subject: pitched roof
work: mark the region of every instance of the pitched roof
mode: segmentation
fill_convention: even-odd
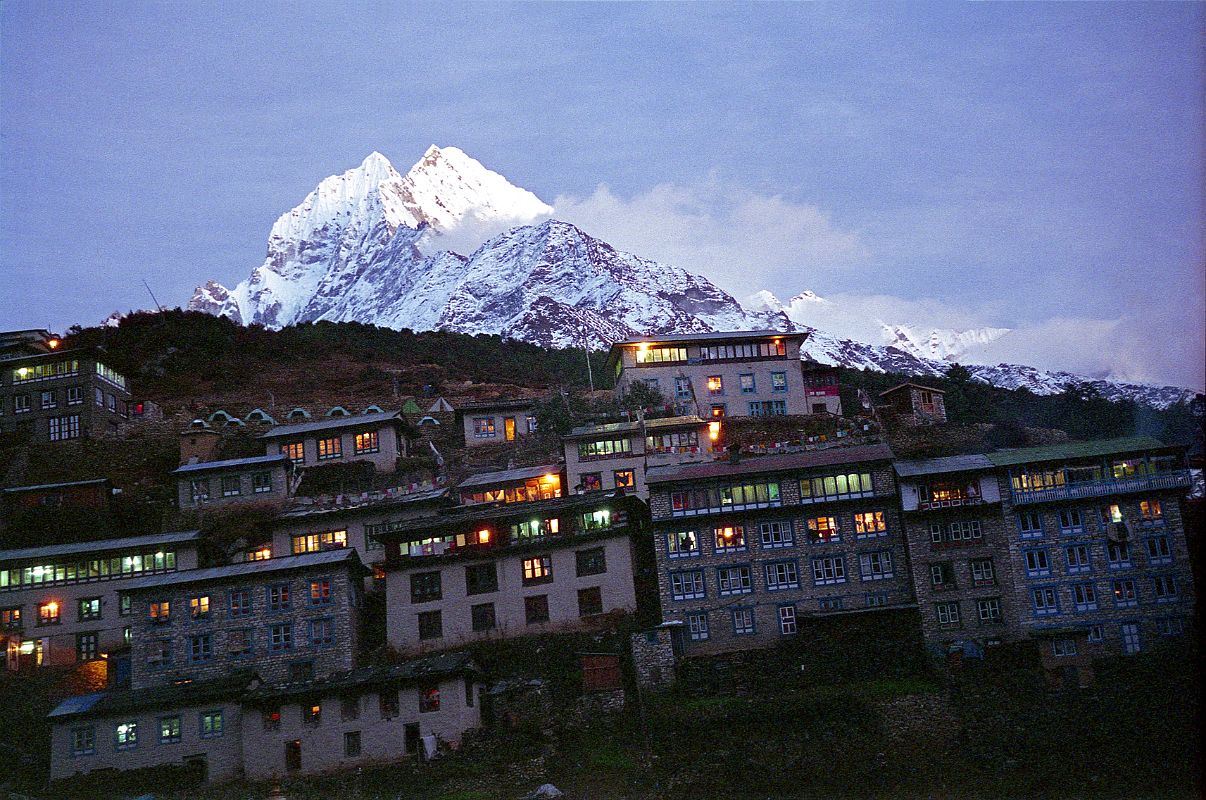
[[[640,421],[625,421],[598,425],[586,425],[573,428],[563,439],[573,439],[615,433],[639,432],[642,428]],[[694,427],[708,422],[697,416],[691,415],[653,419],[645,421],[644,426],[646,430],[658,430],[677,427]]]
[[[232,579],[254,574],[256,575],[326,566],[338,566],[346,564],[355,570],[367,572],[367,568],[363,567],[354,548],[340,548],[331,550],[239,563],[216,567],[187,570],[135,579],[125,584],[120,591],[137,591],[167,586]]]
[[[278,515],[277,520],[289,520],[329,514],[333,515],[383,511],[388,509],[427,502],[435,502],[448,496],[448,488],[438,487],[430,490],[415,492],[409,494],[369,501],[355,505],[329,506],[304,506],[288,510]]]
[[[910,477],[920,475],[995,469],[994,465],[985,454],[972,454],[926,459],[896,461],[894,465],[897,474],[903,477]]]
[[[274,464],[280,462],[290,462],[289,457],[281,452],[277,454],[204,462],[182,465],[171,474],[188,474],[232,468]]]
[[[472,675],[481,672],[467,651],[438,654],[397,664],[366,667],[331,674],[321,679],[291,683],[279,686],[260,686],[247,693],[243,701],[249,704],[270,704],[294,697],[312,697],[346,693],[362,687],[405,684],[457,675]]]
[[[510,409],[522,409],[529,408],[541,400],[539,398],[514,398],[510,399],[501,399],[489,401],[480,401],[461,403],[454,409],[458,412],[471,411],[483,411],[497,409],[503,410]]]
[[[257,438],[266,439],[289,437],[320,431],[353,428],[361,428],[401,421],[401,411],[333,417],[304,423],[278,425],[263,433]]]
[[[847,447],[834,447],[829,449],[788,454],[764,456],[744,456],[735,464],[725,460],[709,462],[651,467],[646,471],[646,482],[650,484],[704,479],[797,470],[854,463],[890,460],[894,458],[892,451],[885,443]]]
[[[879,397],[896,392],[907,387],[912,387],[940,394],[945,394],[945,390],[912,382],[905,382],[890,388],[884,391],[879,393]]]
[[[5,488],[3,493],[17,493],[62,488],[67,488],[83,486],[111,484],[109,478],[98,478],[94,479],[54,483],[20,486]]]
[[[514,468],[506,470],[482,473],[470,476],[461,481],[457,488],[466,488],[527,480],[549,474],[559,474],[562,468],[558,463],[538,466]]]
[[[695,333],[665,334],[650,334],[617,341],[612,344],[613,349],[626,345],[645,343],[654,344],[665,342],[682,342],[738,340],[773,337],[806,339],[808,332],[787,332],[770,329],[761,329],[746,331],[719,331]]]
[[[1079,442],[1070,442],[1056,445],[1027,448],[1001,449],[987,454],[987,458],[996,466],[1007,466],[1056,460],[1087,458],[1109,455],[1132,453],[1149,450],[1177,450],[1176,446],[1169,446],[1154,437],[1138,436]]]
[[[133,548],[149,548],[178,543],[200,540],[200,531],[193,530],[111,539],[29,548],[0,551],[0,561],[11,561],[59,557],[71,555],[104,552],[114,550]]]
[[[577,494],[545,500],[517,503],[487,503],[456,507],[441,513],[419,516],[392,524],[387,532],[376,537],[381,540],[405,540],[405,534],[417,531],[424,532],[440,529],[450,529],[482,520],[496,520],[510,518],[528,518],[580,509],[592,509],[604,505],[625,504],[629,506],[644,507],[644,502],[634,495],[613,492]]]
[[[239,698],[257,678],[253,671],[246,670],[216,679],[133,689],[117,689],[66,698],[48,714],[48,719],[55,721],[72,718],[109,716],[142,710],[159,708],[168,709],[209,703],[219,700]]]

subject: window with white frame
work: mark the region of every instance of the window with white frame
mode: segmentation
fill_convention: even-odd
[[[973,582],[977,584],[990,584],[995,582],[995,572],[992,558],[972,559],[969,564]]]
[[[792,635],[797,633],[797,626],[796,609],[794,605],[780,606],[778,612],[780,631],[782,635]]]
[[[752,584],[752,571],[750,566],[723,567],[717,569],[718,578],[719,594],[723,596],[751,593],[753,589]]]
[[[1039,587],[1031,590],[1034,614],[1037,616],[1047,616],[1059,613],[1057,589],[1053,587]]]
[[[1075,545],[1065,548],[1065,554],[1066,570],[1068,574],[1079,574],[1091,572],[1090,552],[1087,545]]]
[[[1052,655],[1055,657],[1068,657],[1077,655],[1077,646],[1074,639],[1064,638],[1052,639]]]
[[[239,475],[233,476],[223,476],[221,479],[221,489],[223,497],[239,496],[241,493],[241,480]]]
[[[1096,644],[1103,642],[1104,638],[1104,627],[1101,625],[1094,625],[1089,628],[1088,635],[1088,642]]]
[[[1000,598],[983,598],[976,601],[978,619],[983,624],[990,624],[1002,622],[1002,614]]]
[[[767,591],[774,591],[799,588],[798,569],[796,562],[791,561],[769,563],[765,565]]]
[[[1073,584],[1072,589],[1074,604],[1077,611],[1082,612],[1096,610],[1098,609],[1098,604],[1096,596],[1095,587],[1092,583]]]
[[[940,625],[957,625],[960,621],[960,612],[958,602],[945,602],[936,604],[936,613],[937,619]]]
[[[741,608],[733,610],[732,615],[734,631],[734,635],[753,635],[755,631],[754,613],[752,608]]]
[[[710,632],[708,624],[708,620],[706,612],[701,611],[686,615],[689,639],[693,641],[704,641],[710,639]]]
[[[761,546],[766,549],[789,547],[795,544],[792,526],[790,521],[771,521],[759,523],[759,533]]]
[[[861,579],[865,581],[889,579],[894,576],[893,564],[891,551],[884,550],[870,553],[863,553],[859,555]]]
[[[812,567],[815,585],[829,585],[842,583],[846,582],[844,556],[831,556],[833,557],[816,558],[812,559]]]
[[[705,597],[705,591],[704,576],[702,570],[694,570],[686,572],[678,572],[670,574],[670,587],[672,599],[676,600],[699,599]]]
[[[701,551],[699,540],[695,531],[675,531],[667,534],[667,545],[669,558],[676,558],[700,555]]]

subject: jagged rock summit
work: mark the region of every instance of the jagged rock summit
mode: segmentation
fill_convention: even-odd
[[[804,355],[825,363],[918,375],[941,375],[965,348],[1001,334],[1001,329],[917,332],[904,326],[887,326],[890,346],[873,345],[839,338],[811,328],[809,311],[831,303],[808,290],[783,303],[769,292],[759,292],[744,305],[702,276],[618,250],[575,226],[555,219],[555,210],[530,191],[516,187],[457,148],[431,146],[404,176],[383,155],[374,151],[357,167],[327,178],[271,227],[265,261],[231,290],[212,280],[195,289],[188,308],[272,328],[308,321],[358,321],[392,328],[498,334],[547,346],[606,346],[618,339],[645,334],[774,328],[812,331]],[[1043,394],[1055,391],[1078,376],[1007,365],[971,369],[980,379],[1012,388],[1023,385]],[[1095,381],[1105,396],[1130,396],[1159,406],[1193,395],[1169,386],[1161,389]]]

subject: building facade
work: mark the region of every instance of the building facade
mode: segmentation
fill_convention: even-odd
[[[398,458],[407,455],[405,424],[400,412],[373,412],[358,415],[336,416],[317,421],[275,426],[259,437],[264,441],[267,455],[285,454],[296,468],[355,461],[371,462],[377,472],[393,473],[396,469]]]
[[[679,415],[693,414],[701,417],[802,415],[814,413],[804,381],[800,347],[808,334],[766,331],[665,335],[625,340],[612,345],[607,364],[614,374],[617,395],[622,396],[634,382],[643,382],[660,392],[668,405],[673,405]],[[822,401],[826,412],[832,411],[829,401]]]
[[[533,399],[523,399],[461,404],[455,411],[460,418],[466,446],[472,447],[499,442],[511,442],[538,430],[533,408]]]
[[[903,519],[924,640],[935,659],[966,651],[981,652],[987,647],[1024,638],[1010,547],[1015,538],[1002,513],[1002,499],[995,465],[983,454],[896,462]]]
[[[185,509],[223,506],[249,502],[281,502],[291,497],[293,486],[293,465],[289,457],[283,454],[203,462],[182,465],[172,473],[176,478],[178,508]]]
[[[712,429],[709,422],[695,416],[687,416],[632,422],[577,427],[563,440],[568,488],[572,492],[607,491],[623,490],[647,500],[649,495],[644,471],[649,467],[708,460],[713,457],[713,429],[718,433],[718,423]]]
[[[398,650],[408,652],[444,649],[472,641],[591,626],[602,614],[636,610],[633,537],[645,528],[648,507],[636,497],[599,494],[525,503],[464,509],[411,521],[379,536],[387,546],[387,641]]]
[[[181,682],[216,679],[251,668],[268,684],[311,679],[354,667],[365,570],[353,550],[343,549],[142,578],[128,583],[121,592],[130,598],[130,613],[133,627],[131,641],[131,687],[137,689]]]
[[[947,419],[944,402],[944,394],[943,390],[912,383],[904,383],[880,393],[879,402],[884,412],[905,424],[914,426],[946,423]]]
[[[987,457],[996,465],[1017,590],[1020,624],[1029,637],[1046,639],[1051,653],[1069,657],[1076,656],[1078,633],[1093,654],[1140,652],[1163,639],[1182,635],[1191,625],[1196,596],[1180,503],[1193,484],[1181,448],[1171,448],[1154,439],[1139,437],[992,452]]]
[[[456,490],[463,505],[488,503],[524,503],[557,498],[563,495],[563,480],[562,467],[557,464],[542,465],[481,473],[469,476],[459,483]]]
[[[105,363],[103,353],[97,349],[58,350],[58,339],[50,339],[57,344],[43,353],[36,346],[11,350],[0,361],[0,432],[26,434],[34,441],[55,442],[116,435],[119,429],[131,416],[131,396],[126,378]]]
[[[188,531],[53,546],[0,551],[0,639],[3,643],[7,669],[14,670],[42,666],[73,664],[96,660],[128,643],[134,622],[130,607],[123,602],[120,592],[146,575],[170,575],[197,567],[199,531]]]
[[[914,601],[892,466],[892,451],[885,445],[868,445],[793,454],[743,458],[739,461],[650,469],[648,476],[660,599],[664,620],[683,625],[685,651],[703,653],[763,646],[796,633],[801,617],[913,606]]]

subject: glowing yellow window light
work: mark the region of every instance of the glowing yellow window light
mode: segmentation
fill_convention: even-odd
[[[490,543],[491,533],[489,529],[483,529],[479,530],[477,535],[479,544],[486,544]]]
[[[721,432],[721,422],[717,420],[718,421],[712,421],[708,423],[709,435],[710,440],[714,442],[719,439]]]

